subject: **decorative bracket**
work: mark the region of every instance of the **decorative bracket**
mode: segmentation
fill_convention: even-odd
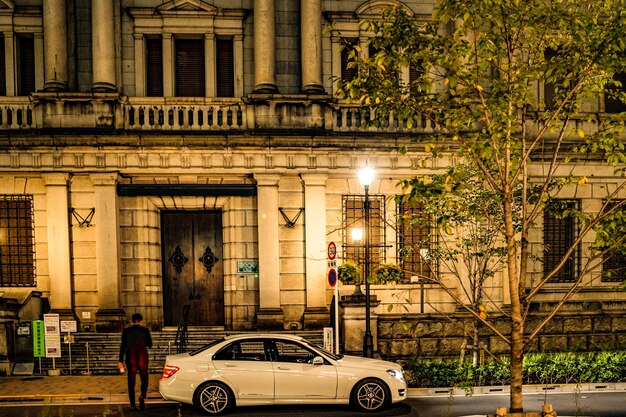
[[[87,227],[92,227],[91,223],[93,219],[95,212],[95,208],[91,208],[88,214],[84,217],[79,214],[76,210],[75,208],[70,208],[70,212],[72,215],[76,220],[80,228]]]
[[[304,210],[304,208],[300,208],[298,209],[299,211],[298,212],[293,219],[290,219],[286,214],[283,208],[279,206],[279,210],[285,221],[285,227],[289,228],[293,228]]]

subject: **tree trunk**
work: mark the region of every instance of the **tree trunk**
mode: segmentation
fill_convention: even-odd
[[[522,311],[522,306],[521,291],[525,290],[520,287],[520,277],[518,276],[517,261],[517,248],[515,240],[515,231],[513,221],[513,215],[510,188],[506,187],[503,194],[503,209],[505,228],[505,237],[507,249],[507,273],[509,281],[511,302],[511,351],[510,358],[511,362],[510,367],[510,412],[523,412],[522,383],[522,364],[524,352],[524,327]]]

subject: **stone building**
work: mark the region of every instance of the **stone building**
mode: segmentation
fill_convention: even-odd
[[[318,329],[328,324],[333,291],[327,283],[328,243],[337,243],[339,260],[362,258],[362,246],[351,239],[350,230],[363,222],[364,191],[356,174],[363,165],[376,168],[376,176],[369,190],[372,206],[372,261],[399,262],[397,252],[402,243],[393,219],[407,209],[386,198],[398,193],[397,181],[417,173],[435,172],[453,161],[440,159],[425,166],[416,164],[428,154],[417,147],[402,155],[396,151],[411,133],[427,134],[437,128],[426,122],[408,129],[402,121],[390,119],[383,128],[366,127],[359,108],[336,99],[333,79],[351,77],[342,43],[360,44],[365,55],[368,35],[358,23],[390,5],[401,5],[418,19],[429,19],[435,1],[357,0],[0,0],[0,229],[0,297],[24,306],[35,298],[45,300],[38,312],[49,309],[77,322],[83,331],[117,331],[132,313],[141,312],[152,329],[178,325],[186,312],[189,325],[231,330],[282,329]],[[454,302],[439,288],[412,282],[409,273],[404,282],[391,288],[374,284],[373,290],[381,301],[374,312],[381,316],[430,314],[436,311],[455,312]],[[618,306],[626,299],[616,283],[598,279],[578,293],[576,300]],[[602,187],[610,186],[612,173],[598,174],[586,195],[573,191],[572,197],[596,207]],[[506,284],[500,279],[490,283],[493,301],[506,305]],[[419,256],[404,262],[405,268],[416,272],[431,267]],[[587,110],[594,112],[606,110],[601,98]],[[397,308],[398,301],[407,297],[414,301],[403,310]],[[21,315],[13,303],[6,315]],[[353,286],[340,287],[341,294],[351,294]],[[428,300],[424,314],[419,309],[422,299]],[[426,236],[412,235],[416,242]]]

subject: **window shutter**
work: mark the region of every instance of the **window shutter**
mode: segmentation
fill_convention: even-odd
[[[34,38],[31,36],[17,36],[18,60],[18,95],[21,96],[29,95],[35,91],[35,75],[34,42]]]
[[[626,104],[614,97],[610,97],[605,92],[605,113],[620,113],[626,111]],[[622,85],[620,87],[616,86],[609,86],[610,91],[614,93],[621,92],[626,92],[626,72],[622,72],[614,75],[614,80],[620,81]]]
[[[0,96],[6,96],[6,78],[5,49],[5,45],[4,36],[0,36]]]
[[[186,39],[175,39],[176,59],[176,80],[175,95],[185,97],[205,97],[205,65],[204,40]]]
[[[554,109],[555,95],[555,87],[554,83],[544,83],[544,100],[545,108],[550,110]],[[553,49],[549,48],[545,50],[544,55],[546,62],[548,62],[553,59],[557,56],[557,51]]]
[[[218,38],[216,42],[216,57],[217,97],[234,97],[234,67],[233,44],[233,39],[220,39]]]
[[[146,95],[153,97],[163,97],[163,66],[162,43],[162,39],[160,38],[146,38]]]
[[[341,51],[341,77],[342,81],[350,81],[356,77],[357,73],[357,68],[348,68],[349,56],[350,52],[353,51],[359,39],[343,39],[341,43],[345,46]]]

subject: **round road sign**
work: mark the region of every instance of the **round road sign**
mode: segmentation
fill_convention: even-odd
[[[328,282],[331,287],[333,287],[336,285],[337,281],[337,270],[333,268],[330,268],[328,274]]]
[[[328,258],[331,260],[335,259],[337,252],[337,248],[335,243],[334,242],[330,242],[328,245],[327,252]]]

